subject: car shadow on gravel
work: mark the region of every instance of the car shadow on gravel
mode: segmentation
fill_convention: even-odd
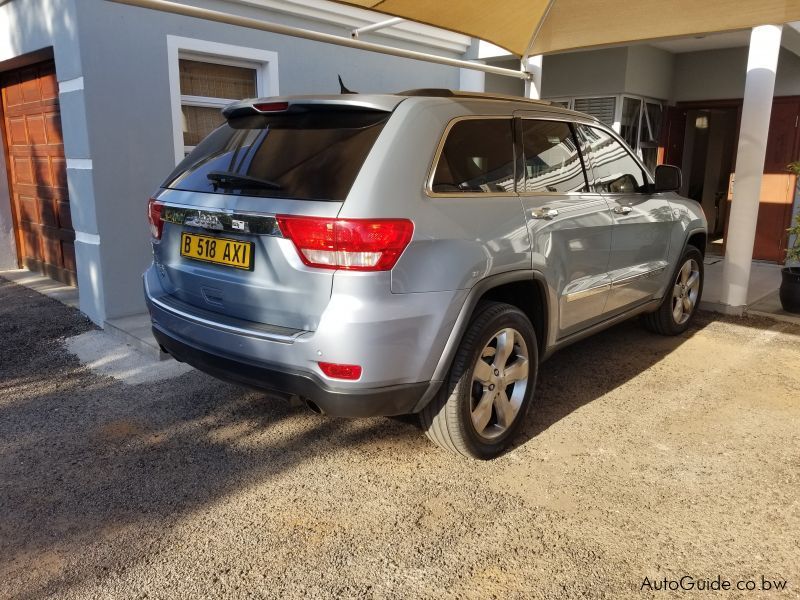
[[[130,386],[92,373],[64,348],[63,339],[94,328],[80,313],[38,294],[0,279],[0,540],[0,597],[35,598],[62,594],[84,582],[101,580],[159,554],[159,543],[184,515],[201,510],[255,484],[271,489],[281,477],[303,463],[344,451],[360,453],[393,438],[420,448],[421,452],[435,452],[412,426],[383,419],[356,421],[321,417],[281,399],[233,386],[194,371],[172,380]]]
[[[570,414],[622,385],[652,367],[683,344],[719,316],[699,311],[688,330],[683,334],[675,337],[661,336],[648,331],[636,319],[625,322],[580,341],[557,352],[540,366],[535,397],[524,426],[508,451],[518,448]]]

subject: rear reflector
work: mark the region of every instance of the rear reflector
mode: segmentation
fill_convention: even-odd
[[[282,234],[293,242],[303,263],[312,267],[361,271],[383,271],[392,269],[410,241],[413,234],[414,225],[410,220],[400,219],[342,219],[298,216],[276,215]]]
[[[152,198],[150,198],[148,202],[148,218],[150,226],[150,230],[151,234],[154,239],[161,239],[164,223],[162,219],[163,204]]]
[[[271,102],[269,103],[259,103],[252,105],[255,109],[261,112],[280,112],[288,110],[289,104],[288,102]]]
[[[360,378],[362,371],[362,367],[357,365],[338,364],[323,362],[318,362],[320,368],[327,377],[346,380],[356,380]]]

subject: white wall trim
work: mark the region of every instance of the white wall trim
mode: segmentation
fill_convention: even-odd
[[[85,77],[82,76],[68,80],[58,82],[59,88],[59,93],[63,94],[75,91],[79,91],[84,89],[84,78]]]
[[[93,234],[77,231],[75,231],[75,241],[81,243],[93,245],[100,245],[100,236],[97,234]]]
[[[167,35],[167,53],[170,99],[172,114],[173,140],[176,164],[182,160],[184,156],[181,104],[179,62],[179,57],[187,57],[225,64],[243,65],[255,68],[257,73],[256,91],[258,96],[275,96],[279,94],[278,62],[278,53],[271,51],[220,43],[198,39]]]
[[[351,30],[386,20],[386,14],[352,6],[321,0],[230,0],[231,2],[265,9],[342,27],[343,36],[349,36]],[[422,44],[429,47],[461,54],[465,53],[471,42],[471,38],[465,35],[411,21],[405,21],[369,34]]]
[[[67,169],[89,170],[93,169],[92,159],[78,158],[66,158],[66,165]]]

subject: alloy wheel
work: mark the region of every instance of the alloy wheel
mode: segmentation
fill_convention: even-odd
[[[700,270],[699,265],[695,259],[689,259],[683,265],[679,271],[673,287],[672,304],[672,315],[675,322],[679,325],[686,323],[691,317],[695,309],[699,295],[700,289]]]
[[[480,354],[473,370],[470,407],[472,423],[477,434],[486,439],[494,439],[505,433],[515,420],[520,411],[527,387],[530,369],[528,348],[521,334],[514,328],[504,328],[493,335]]]

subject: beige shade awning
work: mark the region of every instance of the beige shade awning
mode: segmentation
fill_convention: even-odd
[[[334,0],[339,2],[373,10],[465,34],[491,42],[521,56],[552,53],[573,49],[743,29],[765,24],[781,24],[800,20],[800,0],[552,0],[451,0]]]

